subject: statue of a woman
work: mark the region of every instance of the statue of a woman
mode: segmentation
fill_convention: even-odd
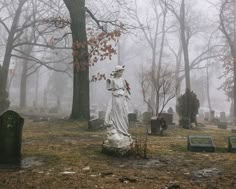
[[[129,123],[128,118],[128,108],[127,101],[130,97],[129,85],[128,84],[125,79],[121,78],[124,71],[124,66],[117,65],[112,73],[111,78],[107,79],[107,89],[112,92],[112,97],[108,104],[107,110],[104,123],[107,128],[107,138],[104,143],[105,145],[112,146],[117,148],[128,147],[132,143],[132,139],[129,133],[128,132],[128,127]]]

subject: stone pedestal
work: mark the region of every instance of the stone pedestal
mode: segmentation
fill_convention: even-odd
[[[117,130],[111,127],[109,128],[108,126],[107,131],[107,136],[105,140],[103,142],[102,151],[107,154],[110,155],[121,156],[125,156],[129,154],[132,148],[133,142],[133,140],[131,136],[126,136],[122,134],[117,132]]]

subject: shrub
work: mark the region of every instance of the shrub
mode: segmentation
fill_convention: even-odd
[[[188,89],[186,89],[186,92],[178,98],[178,103],[176,107],[176,110],[180,118],[179,123],[183,128],[189,128],[191,127],[191,123],[195,123],[197,125],[196,115],[198,114],[198,110],[200,106],[199,100],[197,99],[197,95],[192,91],[191,91]]]

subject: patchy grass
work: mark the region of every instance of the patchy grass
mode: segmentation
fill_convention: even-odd
[[[182,129],[174,126],[169,128],[165,136],[161,137],[157,136],[148,136],[147,147],[148,145],[148,159],[142,159],[133,157],[125,158],[118,158],[107,156],[101,152],[101,147],[105,131],[101,130],[95,131],[88,131],[87,123],[83,122],[60,121],[46,122],[34,122],[26,120],[23,133],[23,158],[36,157],[44,163],[42,165],[16,171],[10,171],[4,170],[0,171],[0,188],[9,189],[24,189],[33,188],[46,189],[54,188],[58,189],[71,188],[87,189],[94,188],[108,189],[113,187],[120,188],[134,189],[153,188],[164,189],[173,186],[179,186],[186,189],[210,189],[216,188],[229,189],[236,188],[236,153],[227,153],[227,137],[233,134],[230,131],[208,126],[206,127],[202,126],[192,130]],[[216,146],[216,153],[193,153],[187,151],[187,135],[211,135]],[[146,132],[146,124],[138,123],[140,124],[131,123],[131,131],[132,135],[141,139],[145,138]],[[210,168],[215,168],[220,170],[220,174],[208,177],[195,178],[192,172]]]

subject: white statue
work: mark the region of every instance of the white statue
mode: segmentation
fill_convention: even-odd
[[[104,123],[107,128],[107,137],[105,141],[104,140],[104,145],[117,148],[129,148],[133,141],[130,134],[128,132],[128,127],[129,123],[128,118],[128,108],[127,101],[130,97],[129,85],[128,84],[122,77],[122,75],[124,71],[124,66],[117,65],[112,73],[111,78],[107,79],[107,89],[112,92],[112,97],[109,102],[108,105]]]

